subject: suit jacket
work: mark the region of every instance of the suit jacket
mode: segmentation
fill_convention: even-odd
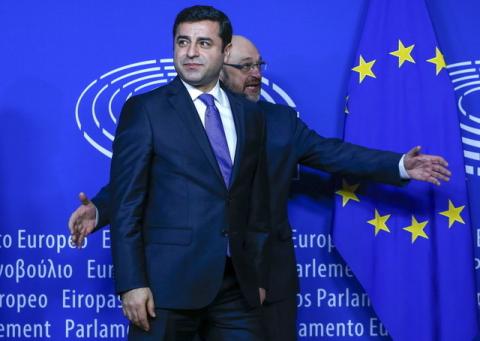
[[[270,302],[278,301],[295,295],[298,290],[298,280],[294,247],[292,239],[292,231],[288,218],[287,204],[291,181],[297,170],[297,165],[300,164],[328,172],[343,175],[351,175],[380,182],[396,185],[400,185],[404,183],[400,178],[398,166],[401,154],[385,151],[375,150],[344,142],[335,138],[324,138],[309,128],[297,115],[296,111],[286,106],[260,101],[259,104],[265,115],[267,130],[267,156],[269,180],[271,184],[270,189],[271,218],[272,232],[265,246],[265,257],[264,262],[269,265],[268,278],[264,280],[268,289],[267,298]]]
[[[110,176],[110,191],[111,237],[116,289],[120,293],[139,287],[151,287],[157,308],[194,309],[206,306],[214,299],[222,283],[228,242],[236,274],[243,294],[252,306],[259,304],[258,290],[259,280],[255,265],[258,260],[257,233],[266,233],[269,225],[268,202],[268,184],[265,160],[265,124],[257,106],[241,97],[226,91],[231,107],[237,135],[236,154],[229,189],[224,183],[213,151],[192,100],[182,82],[178,78],[167,85],[128,100],[122,110],[114,142]]]
[[[260,101],[259,105],[265,115],[267,130],[267,164],[270,187],[270,206],[272,231],[265,246],[264,261],[270,269],[263,271],[262,285],[268,288],[267,299],[272,302],[281,300],[295,295],[298,291],[298,278],[296,268],[296,261],[292,237],[292,231],[288,218],[287,204],[290,185],[299,164],[342,175],[353,175],[395,185],[400,185],[404,183],[400,178],[398,171],[398,163],[402,154],[370,149],[344,142],[339,139],[322,137],[312,130],[300,119],[292,108],[286,106]],[[98,228],[109,223],[109,214],[107,206],[109,199],[109,193],[106,185],[92,200],[100,212],[100,218]]]

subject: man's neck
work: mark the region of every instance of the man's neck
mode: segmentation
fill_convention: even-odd
[[[181,79],[182,82],[185,86],[188,92],[194,101],[201,93],[211,93],[215,97],[218,99],[221,91],[219,82],[217,79],[217,83],[214,84],[209,90],[205,91],[188,83]]]
[[[219,82],[219,78],[216,79],[216,80],[205,85],[195,85],[188,82],[182,79],[182,81],[185,85],[198,90],[202,92],[202,93],[206,93],[210,91],[214,88],[216,87],[216,86]]]

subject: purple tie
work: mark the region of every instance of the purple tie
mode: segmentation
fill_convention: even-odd
[[[205,93],[197,97],[207,106],[205,114],[205,129],[212,148],[214,152],[223,177],[225,183],[228,189],[232,170],[232,162],[229,151],[223,126],[218,109],[215,105],[213,95]]]

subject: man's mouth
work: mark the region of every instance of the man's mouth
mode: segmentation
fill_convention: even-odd
[[[251,92],[257,93],[260,91],[261,83],[261,78],[250,76],[252,77],[248,77],[245,82],[245,87],[244,87],[246,91]]]
[[[195,70],[199,69],[202,65],[203,64],[197,63],[184,63],[183,65],[185,69],[191,70]]]
[[[245,89],[247,89],[251,91],[258,91],[258,90],[260,87],[260,82],[257,82],[253,83],[247,83],[245,87]]]

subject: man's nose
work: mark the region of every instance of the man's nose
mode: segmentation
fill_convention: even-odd
[[[194,57],[198,56],[198,48],[196,44],[190,44],[187,50],[187,56],[191,58]]]
[[[262,73],[261,69],[259,65],[253,65],[249,72],[251,76],[258,77],[256,78],[260,78],[262,77]]]

